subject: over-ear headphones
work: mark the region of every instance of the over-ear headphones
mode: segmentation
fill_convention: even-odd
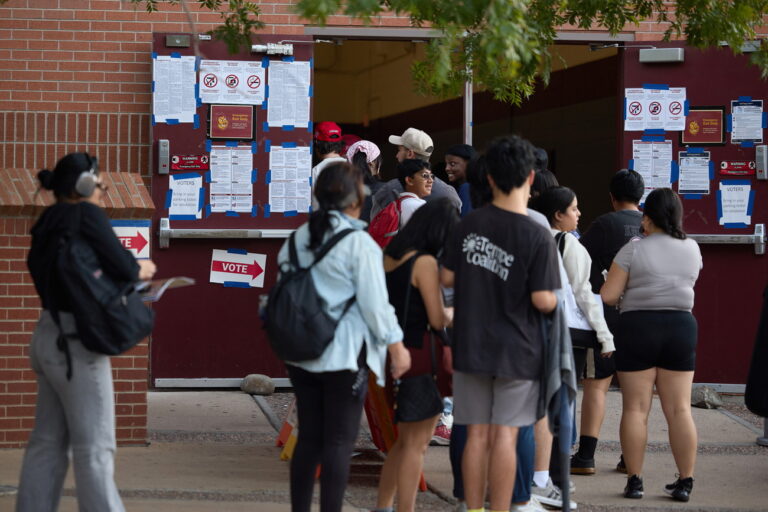
[[[94,192],[98,183],[98,160],[96,157],[92,157],[87,153],[83,153],[83,154],[87,161],[88,169],[82,172],[79,176],[75,184],[75,190],[81,197],[90,197]]]

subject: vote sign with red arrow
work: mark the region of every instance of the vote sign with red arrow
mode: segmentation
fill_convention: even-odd
[[[143,259],[150,258],[150,245],[149,243],[150,221],[132,221],[112,220],[111,223],[114,231],[123,246],[127,249],[132,252],[137,259]]]
[[[245,250],[233,249],[225,250],[213,249],[210,273],[210,283],[220,283],[226,286],[247,287],[264,287],[264,275],[266,267],[266,254],[249,253]]]

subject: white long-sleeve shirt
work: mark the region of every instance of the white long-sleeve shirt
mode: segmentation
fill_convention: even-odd
[[[564,241],[563,256],[563,262],[567,276],[573,292],[576,303],[586,317],[590,325],[595,331],[601,346],[601,353],[605,353],[615,351],[613,336],[607,326],[604,316],[602,304],[597,301],[592,291],[590,280],[590,276],[592,260],[586,248],[570,233],[566,233]],[[551,229],[553,236],[561,232],[559,230]]]

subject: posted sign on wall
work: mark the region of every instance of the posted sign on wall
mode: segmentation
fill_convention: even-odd
[[[123,246],[127,249],[132,252],[137,259],[145,259],[150,258],[150,244],[149,242],[150,220],[111,220],[112,227]]]
[[[266,266],[266,254],[249,253],[245,250],[235,249],[222,250],[214,249],[212,253],[210,276],[210,283],[220,283],[226,286],[239,287],[264,287],[264,273]]]

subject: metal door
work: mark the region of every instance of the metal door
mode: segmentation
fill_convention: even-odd
[[[724,145],[705,146],[715,165],[714,179],[710,183],[710,193],[699,198],[683,198],[685,231],[700,242],[704,267],[697,282],[694,312],[699,326],[699,334],[695,382],[741,384],[745,383],[762,302],[762,292],[768,281],[768,261],[764,253],[764,224],[768,216],[768,182],[756,179],[754,175],[740,177],[749,181],[755,194],[751,226],[739,229],[727,229],[719,224],[716,193],[720,181],[733,178],[719,173],[719,164],[723,161],[755,161],[756,148],[733,145],[726,131]],[[730,112],[730,102],[744,96],[765,100],[767,88],[756,67],[749,64],[747,55],[733,56],[729,48],[702,51],[685,46],[683,63],[639,63],[637,48],[623,50],[623,87],[641,87],[645,84],[667,84],[673,87],[686,87],[689,106],[723,106],[726,117]],[[624,132],[619,153],[624,167],[632,156],[632,141],[641,138],[643,132]],[[672,141],[674,158],[685,148],[680,141],[679,132],[666,132],[663,137]],[[684,47],[680,44],[653,43],[658,47]],[[678,190],[677,183],[672,188]]]
[[[279,378],[286,377],[284,366],[270,351],[258,314],[259,296],[274,284],[277,272],[275,260],[280,247],[293,230],[307,219],[307,214],[266,213],[263,206],[268,203],[268,185],[269,147],[289,143],[312,147],[311,123],[307,126],[268,127],[266,105],[254,107],[253,167],[254,171],[253,202],[258,206],[254,216],[242,214],[211,213],[198,220],[168,220],[168,209],[164,207],[169,186],[169,175],[158,173],[158,140],[169,140],[171,155],[208,155],[212,143],[207,135],[208,105],[198,103],[197,112],[199,123],[153,124],[154,169],[151,185],[153,199],[157,208],[153,221],[152,254],[158,266],[158,276],[190,276],[198,282],[193,286],[171,291],[156,304],[157,319],[151,342],[150,376],[153,387],[236,387],[242,377],[251,373],[260,373]],[[264,288],[238,288],[208,282],[213,249],[235,250],[266,255]],[[260,36],[258,43],[278,43],[289,38],[294,49],[291,57],[261,53],[229,54],[224,44],[210,41],[199,41],[199,54],[204,59],[272,62],[279,60],[312,61],[312,38],[274,35]],[[153,51],[160,55],[194,55],[193,47],[167,47],[167,34],[155,34]],[[204,183],[206,199],[211,185]],[[176,45],[178,38],[172,38],[170,43]],[[269,67],[265,72],[269,86]]]

